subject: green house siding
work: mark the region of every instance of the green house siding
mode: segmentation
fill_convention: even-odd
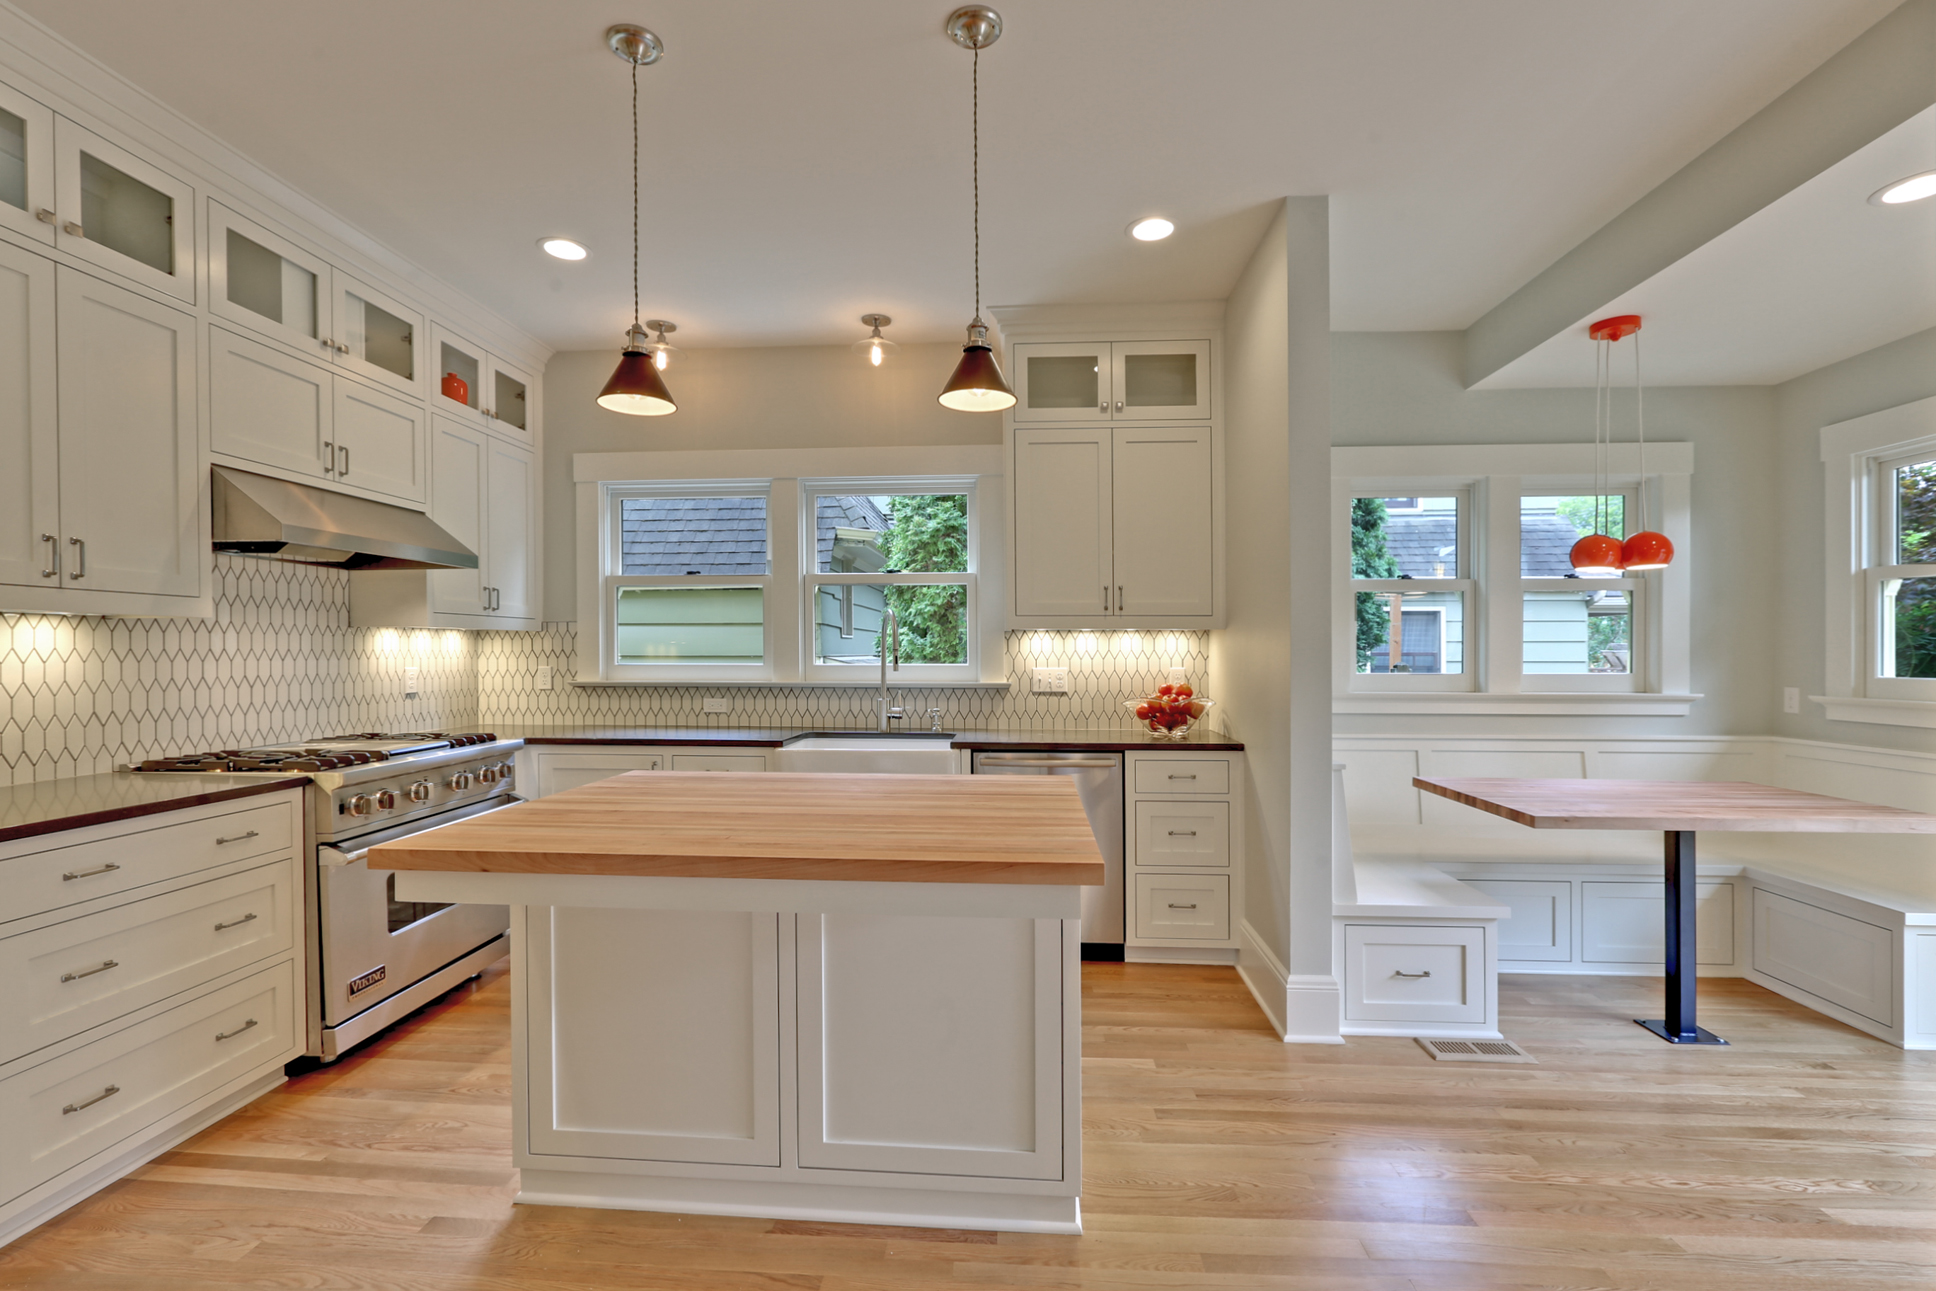
[[[619,589],[616,613],[618,662],[623,663],[673,662],[690,663],[759,664],[764,660],[763,589],[759,587],[631,587]]]
[[[1523,670],[1527,673],[1585,673],[1588,669],[1587,604],[1580,594],[1569,592],[1529,592],[1524,595],[1524,625]]]

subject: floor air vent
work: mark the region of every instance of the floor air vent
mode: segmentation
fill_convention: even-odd
[[[1419,1037],[1416,1042],[1435,1059],[1453,1061],[1509,1063],[1537,1063],[1537,1059],[1513,1042],[1500,1040],[1429,1039]]]

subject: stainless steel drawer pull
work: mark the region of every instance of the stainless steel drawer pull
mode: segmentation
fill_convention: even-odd
[[[218,837],[215,841],[217,845],[221,845],[248,840],[259,836],[259,831],[249,830],[239,835],[226,837]]]
[[[40,536],[42,542],[49,545],[50,557],[49,567],[43,569],[40,574],[44,578],[53,578],[58,577],[60,570],[60,550],[58,538],[55,534],[44,533]]]
[[[214,925],[214,930],[218,932],[224,930],[245,924],[254,920],[258,917],[255,913],[251,912],[236,920],[227,922],[219,922]]]
[[[116,871],[122,868],[118,863],[107,863],[89,870],[65,872],[62,876],[63,881],[71,881]]]
[[[76,562],[74,571],[70,577],[77,580],[85,577],[86,557],[85,540],[77,537],[70,537],[67,542],[76,548]]]
[[[59,980],[63,983],[80,980],[109,970],[118,966],[118,961],[108,960],[94,968],[76,973],[63,974]]]
[[[218,1032],[214,1038],[218,1042],[227,1040],[257,1026],[257,1019],[249,1018],[239,1028],[226,1032]]]
[[[1168,903],[1168,908],[1175,909],[1193,910],[1198,908],[1196,903],[1183,904],[1177,903]]]
[[[1407,979],[1422,979],[1431,977],[1431,972],[1428,970],[1417,973],[1408,973],[1401,970],[1395,970],[1394,976]]]
[[[1196,837],[1197,831],[1173,831],[1168,831],[1168,836],[1173,837]]]
[[[120,1092],[121,1088],[117,1085],[110,1085],[99,1094],[89,1099],[76,1103],[67,1104],[62,1109],[63,1115],[79,1112]]]
[[[1199,777],[1193,773],[1191,774],[1171,774],[1166,777],[1170,780],[1194,780]]]

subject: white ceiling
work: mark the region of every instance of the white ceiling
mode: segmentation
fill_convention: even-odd
[[[1936,325],[1936,200],[1891,207],[1871,205],[1867,197],[1891,181],[1936,168],[1936,110],[1931,108],[1838,163],[1479,383],[1482,388],[1591,386],[1594,357],[1586,326],[1596,318],[1631,313],[1643,316],[1643,373],[1649,385],[1774,384]],[[1630,378],[1631,355],[1622,352],[1616,370],[1622,382]]]
[[[559,348],[609,348],[630,319],[628,69],[600,43],[609,22],[642,21],[665,39],[667,58],[640,74],[647,133],[645,313],[674,319],[691,346],[820,343],[860,336],[860,313],[887,311],[901,341],[955,338],[970,311],[967,127],[968,56],[940,34],[949,0],[846,0],[817,6],[771,0],[343,0],[321,6],[242,0],[14,0],[17,5],[124,76],[403,254]],[[983,300],[1002,304],[1200,299],[1226,296],[1279,195],[1333,194],[1333,324],[1341,330],[1461,329],[1893,8],[1899,0],[1637,0],[1619,4],[1510,0],[1113,0],[998,0],[1008,32],[983,58]],[[584,240],[595,256],[574,267],[546,259],[534,239],[556,232]],[[1163,244],[1130,243],[1124,226],[1148,212],[1175,219],[1179,232]]]

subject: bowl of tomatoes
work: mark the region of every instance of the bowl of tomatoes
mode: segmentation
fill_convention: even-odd
[[[1154,694],[1125,702],[1125,708],[1132,712],[1138,723],[1148,734],[1160,739],[1183,740],[1203,718],[1216,701],[1198,697],[1189,684],[1162,685]]]

